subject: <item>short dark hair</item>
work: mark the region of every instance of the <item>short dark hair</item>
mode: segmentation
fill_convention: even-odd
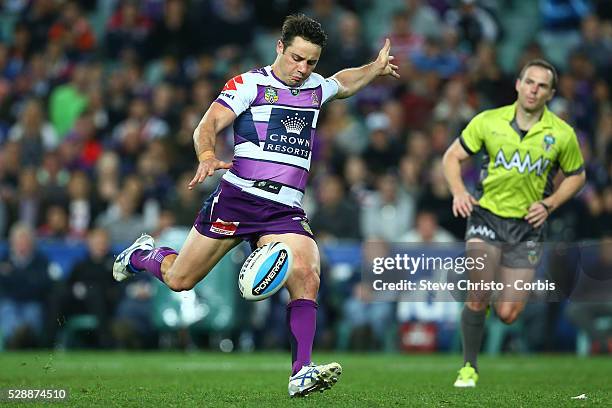
[[[282,33],[281,40],[285,47],[287,47],[291,45],[294,38],[298,36],[324,49],[327,41],[327,35],[323,30],[321,24],[313,19],[303,14],[293,14],[286,17],[282,27]]]
[[[529,67],[536,66],[544,68],[550,70],[552,74],[552,82],[551,86],[553,90],[556,89],[558,81],[558,74],[555,68],[552,64],[545,60],[541,59],[534,59],[529,61],[525,64],[521,70],[518,79],[522,79],[526,71]]]

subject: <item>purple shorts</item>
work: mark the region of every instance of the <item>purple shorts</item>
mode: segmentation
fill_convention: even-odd
[[[313,238],[312,232],[308,224],[308,220],[303,210],[298,207],[292,207],[246,193],[239,188],[222,179],[220,184],[205,202],[193,225],[199,233],[208,237],[218,239],[238,237],[250,242],[253,249],[261,236],[271,234],[295,233]]]

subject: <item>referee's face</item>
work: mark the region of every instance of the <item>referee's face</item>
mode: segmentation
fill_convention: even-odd
[[[521,78],[517,79],[515,87],[518,94],[518,103],[523,110],[530,113],[542,110],[544,106],[554,96],[554,91],[552,88],[553,75],[551,71],[543,67],[537,66],[531,66],[526,70]]]

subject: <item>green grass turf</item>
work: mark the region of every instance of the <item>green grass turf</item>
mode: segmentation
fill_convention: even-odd
[[[69,401],[55,404],[21,403],[28,407],[38,406],[171,407],[203,406],[218,407],[358,407],[458,407],[462,406],[479,407],[569,407],[612,406],[612,359],[606,357],[581,359],[570,355],[546,355],[482,357],[480,362],[481,376],[477,389],[453,389],[452,384],[461,359],[458,355],[352,354],[315,354],[317,361],[324,362],[335,360],[342,364],[344,371],[338,384],[331,390],[301,399],[289,399],[287,395],[289,353],[268,353],[243,354],[154,352],[150,353],[104,352],[35,352],[13,353],[0,353],[0,388],[64,388],[70,391]],[[570,398],[585,393],[588,400],[574,400]],[[12,405],[0,400],[0,408]]]

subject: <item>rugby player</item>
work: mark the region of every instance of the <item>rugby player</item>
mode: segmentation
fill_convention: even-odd
[[[287,319],[292,345],[292,369],[288,388],[290,396],[303,396],[332,387],[341,373],[341,366],[336,363],[316,365],[310,360],[315,332],[320,266],[319,252],[301,204],[308,178],[313,140],[321,106],[330,100],[350,97],[379,76],[400,77],[390,52],[390,40],[386,40],[375,61],[361,67],[345,69],[326,79],[314,72],[327,38],[320,24],[306,15],[289,15],[284,21],[281,38],[276,43],[277,56],[273,64],[236,76],[228,81],[218,97],[210,106],[194,132],[194,143],[199,165],[188,187],[193,188],[219,169],[228,169],[215,192],[205,202],[180,252],[166,247],[155,248],[153,238],[145,234],[117,257],[113,269],[113,277],[120,282],[141,271],[149,272],[174,291],[189,290],[202,280],[225,254],[243,240],[248,240],[253,248],[272,242],[281,241],[291,248],[294,258],[291,274],[286,284],[291,299],[287,307]],[[232,122],[235,145],[232,164],[219,160],[215,154],[215,137]]]

